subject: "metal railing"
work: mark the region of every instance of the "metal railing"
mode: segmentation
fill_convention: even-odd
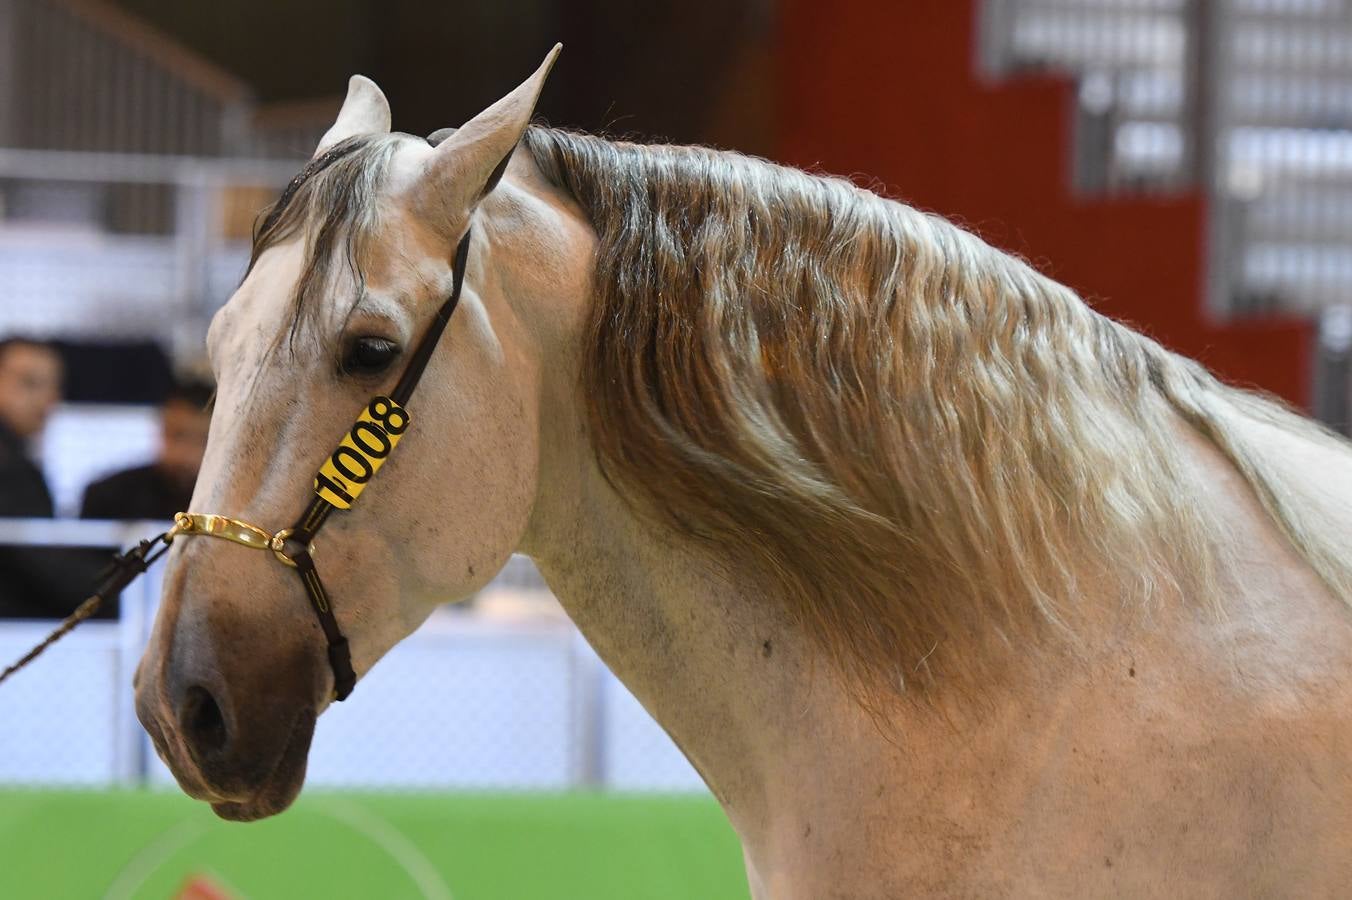
[[[42,683],[87,692],[96,685],[67,683],[59,666],[73,654],[100,657],[113,685],[129,685],[149,633],[151,619],[159,594],[159,577],[150,574],[132,585],[121,597],[119,622],[90,621],[67,639],[69,646],[59,646],[33,664],[38,676],[26,685],[21,672],[12,679],[17,694],[27,688],[30,696],[43,694]],[[0,519],[0,545],[47,547],[130,547],[143,537],[165,530],[152,523],[122,523],[75,521]],[[102,770],[113,783],[134,784],[144,781],[147,771],[147,743],[136,719],[131,689],[119,690],[103,684],[104,698],[112,728],[106,733],[107,756]],[[14,745],[17,734],[40,734],[44,729],[30,712],[41,705],[20,704],[20,710],[29,710],[29,715],[4,714],[13,698],[0,693],[0,735],[9,734],[9,738],[0,737],[0,772],[8,766],[12,775],[34,767],[60,749],[44,746],[47,741],[31,741],[28,754],[16,753]],[[51,629],[53,622],[0,622],[0,652],[8,665],[15,647],[37,644]],[[81,754],[87,753],[89,746],[80,747]]]
[[[131,14],[104,0],[0,0],[0,147],[106,154],[143,154],[202,157],[308,156],[340,105],[341,97],[259,107],[245,83]],[[105,172],[97,189],[72,183],[72,179],[54,185],[40,178],[0,186],[0,203],[20,217],[30,209],[64,204],[75,214],[97,214],[107,228],[118,233],[157,234],[172,230],[177,208],[172,182],[159,173],[151,177],[126,177]]]
[[[101,0],[0,0],[0,147],[110,153],[147,153],[213,156],[244,153],[250,142],[251,95],[243,83],[116,7]],[[66,203],[94,204],[108,229],[129,233],[163,233],[174,215],[173,193],[160,183],[123,181],[101,191],[97,197],[67,190]],[[37,182],[5,186],[4,203],[14,211],[53,203],[52,188]]]
[[[702,782],[669,738],[605,667],[548,596],[528,560],[517,556],[482,595],[479,609],[440,611],[367,674],[352,697],[321,716],[310,759],[308,783],[329,786],[381,788],[557,789],[591,787],[636,790],[703,790]],[[89,621],[0,688],[0,784],[168,785],[173,779],[155,756],[135,716],[131,680],[149,634],[160,594],[158,565],[123,594],[118,622]],[[52,547],[125,546],[164,529],[162,524],[0,519],[0,545]],[[0,659],[16,657],[48,632],[53,623],[0,621]],[[534,591],[534,599],[494,614],[494,593]]]
[[[251,98],[244,83],[192,53],[114,5],[94,0],[0,0],[0,113],[0,146],[102,152],[214,155],[237,152],[244,138]]]
[[[248,257],[248,233],[254,216],[299,169],[302,160],[223,159],[141,154],[90,153],[0,148],[0,196],[25,194],[30,200],[19,208],[0,208],[0,333],[14,330],[53,337],[79,337],[117,332],[117,320],[132,321],[142,338],[160,340],[180,363],[200,356],[210,318],[236,288]],[[172,212],[161,234],[114,234],[102,216],[103,199],[121,188],[150,184],[167,192]]]

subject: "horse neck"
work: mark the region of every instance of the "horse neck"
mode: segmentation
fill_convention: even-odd
[[[952,698],[941,698],[942,711],[909,695],[881,714],[882,724],[847,691],[807,635],[775,614],[779,604],[761,588],[768,581],[757,572],[730,570],[711,553],[638,515],[592,467],[552,536],[529,549],[543,576],[594,649],[678,744],[722,804],[736,830],[751,847],[776,842],[782,823],[833,818],[844,821],[883,802],[889,803],[925,805],[918,794],[940,778],[961,780],[966,771],[949,763],[955,735],[965,747],[981,729],[991,729],[994,744],[1017,732],[1031,701],[1054,721],[1071,707],[1058,696],[1073,683],[1050,676],[1034,689],[1007,685],[1000,697],[988,694],[974,711]],[[1002,761],[1012,754],[983,747]]]
[[[911,768],[905,757],[918,751],[921,728],[948,728],[927,710],[906,701],[886,715],[892,730],[887,736],[842,685],[806,633],[783,619],[763,573],[730,568],[714,552],[641,514],[602,476],[579,421],[555,416],[545,436],[537,520],[525,548],[577,626],[606,663],[672,737],[716,795],[744,840],[760,840],[768,823],[785,821],[785,807],[814,801],[793,782],[809,771],[819,785],[832,785],[841,803],[853,797],[855,772],[870,771],[869,797],[883,778]],[[561,401],[546,404],[557,412],[569,407]]]
[[[711,550],[638,511],[601,472],[587,433],[586,398],[580,396],[578,372],[593,272],[576,261],[592,258],[594,233],[570,203],[539,187],[530,172],[510,171],[521,183],[495,202],[505,204],[492,235],[503,260],[542,259],[559,262],[558,271],[504,265],[501,285],[528,324],[540,373],[540,459],[534,510],[519,549],[532,557],[570,616],[608,665],[675,740],[725,806],[735,826],[746,836],[771,815],[772,807],[803,795],[791,784],[795,772],[814,771],[825,780],[827,767],[839,773],[896,771],[904,767],[896,736],[904,733],[910,753],[920,744],[920,731],[949,729],[927,709],[905,697],[885,713],[892,733],[883,736],[875,720],[844,687],[810,636],[785,618],[779,598],[768,595],[766,573],[733,568]]]
[[[675,740],[723,804],[743,835],[768,818],[770,802],[795,795],[773,781],[779,773],[822,768],[824,758],[844,769],[859,761],[859,751],[893,755],[898,751],[835,678],[807,634],[785,620],[762,572],[734,570],[706,548],[638,513],[601,472],[587,434],[585,398],[579,396],[578,368],[592,276],[590,267],[573,269],[570,264],[545,274],[533,267],[511,267],[501,281],[531,330],[540,373],[540,467],[533,515],[518,549],[532,558],[568,613],[607,664]],[[573,207],[523,176],[524,191],[503,194],[521,209],[552,209],[532,215],[505,216],[493,235],[505,259],[590,260],[589,227]],[[535,229],[536,221],[551,222],[550,230]]]
[[[1084,664],[1047,651],[1031,666],[1024,646],[1014,653],[1021,661],[969,706],[959,693],[936,700],[942,710],[905,696],[883,714],[887,733],[840,683],[808,634],[783,618],[761,572],[733,569],[708,549],[637,511],[601,473],[586,433],[574,369],[563,357],[544,359],[540,370],[558,373],[545,383],[542,398],[541,466],[535,516],[524,547],[592,646],[682,749],[720,801],[748,847],[779,846],[783,824],[885,815],[884,806],[927,808],[923,792],[940,783],[957,796],[970,789],[975,770],[1007,772],[1025,753],[1029,734],[1074,732],[1080,711],[1117,709],[1121,684],[1134,684],[1133,665],[1147,665],[1153,658],[1142,645],[1128,653],[1085,640],[1077,649],[1096,657],[1095,671],[1120,671],[1116,679],[1086,679],[1076,669]],[[964,748],[962,760],[954,762],[954,740]]]
[[[823,703],[824,691],[808,703],[811,674],[806,641],[768,612],[772,607],[748,587],[747,573],[729,572],[712,557],[679,536],[638,517],[593,468],[573,500],[572,515],[558,524],[557,539],[531,550],[543,576],[594,649],[674,739],[737,821],[739,812],[758,817],[764,814],[766,758],[785,737],[795,709],[801,721]]]

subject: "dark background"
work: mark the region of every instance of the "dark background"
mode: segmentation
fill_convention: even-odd
[[[773,26],[770,0],[692,0],[650,3],[621,0],[493,0],[489,2],[401,2],[397,0],[231,0],[214,3],[185,3],[180,0],[117,0],[119,6],[153,24],[251,85],[262,103],[289,102],[342,95],[348,76],[358,72],[372,77],[390,97],[396,130],[420,134],[461,123],[498,98],[532,71],[555,41],[565,45],[538,111],[550,124],[684,142],[707,141],[755,151],[768,147],[769,94],[765,80],[766,41]]]
[[[391,100],[395,129],[420,135],[465,121],[528,76],[556,40],[566,45],[537,110],[545,122],[609,134],[733,148],[815,171],[844,175],[883,193],[955,220],[1078,291],[1101,311],[1129,323],[1240,385],[1262,387],[1302,407],[1310,404],[1316,338],[1311,320],[1275,310],[1218,319],[1207,308],[1213,196],[1201,183],[1185,182],[1161,190],[1085,192],[1076,187],[1077,80],[1040,64],[991,76],[978,67],[981,0],[695,0],[643,3],[620,0],[455,0],[247,0],[203,4],[169,0],[116,0],[123,9],[146,20],[249,84],[259,101],[282,105],[308,101],[330,121],[352,72],[373,76]]]

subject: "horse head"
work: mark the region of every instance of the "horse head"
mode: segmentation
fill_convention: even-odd
[[[365,482],[388,456],[370,497],[331,520],[314,542],[312,560],[330,589],[333,620],[347,642],[353,670],[363,673],[444,601],[465,597],[484,585],[520,545],[531,525],[538,474],[541,372],[526,323],[493,252],[524,207],[509,164],[557,53],[557,47],[528,81],[436,144],[390,131],[389,103],[374,82],[355,76],[337,120],[257,232],[248,275],[211,324],[207,344],[218,386],[207,451],[191,506],[199,523],[209,514],[252,525],[262,536],[284,530],[312,497],[312,480],[363,409],[370,424],[358,438],[373,453],[371,472],[354,453],[347,456],[348,490]],[[282,811],[300,791],[315,720],[333,696],[337,675],[325,657],[325,636],[298,579],[270,553],[251,553],[234,542],[177,538],[169,559],[162,606],[136,680],[138,715],[184,789],[230,819],[252,819]],[[456,281],[456,248],[475,224],[458,311],[437,344],[415,399],[398,413],[371,398],[388,394],[436,319]]]

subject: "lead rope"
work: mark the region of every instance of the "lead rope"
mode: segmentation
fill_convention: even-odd
[[[174,528],[115,557],[111,569],[100,586],[40,644],[0,675],[1,684],[99,609],[106,598],[119,593],[159,558],[177,536],[207,536],[225,539],[255,549],[271,550],[279,561],[295,569],[326,638],[328,659],[334,676],[334,700],[341,701],[351,694],[356,682],[348,642],[337,622],[313,558],[313,539],[336,509],[349,509],[412,421],[403,407],[412,396],[461,298],[471,234],[468,229],[456,249],[452,291],[422,338],[391,395],[373,397],[349,433],[314,478],[315,495],[295,525],[272,535],[243,521],[212,514],[178,513]],[[338,463],[346,450],[349,457],[363,459],[368,470],[355,474]],[[377,456],[361,441],[373,435],[386,442]]]
[[[94,593],[80,604],[51,634],[14,664],[6,668],[0,675],[0,684],[32,662],[49,647],[99,610],[106,598],[116,595],[128,586],[168,549],[169,533],[166,532],[152,539],[142,541],[135,547],[125,553],[116,555],[107,574]],[[153,553],[154,548],[162,543],[159,549]]]

